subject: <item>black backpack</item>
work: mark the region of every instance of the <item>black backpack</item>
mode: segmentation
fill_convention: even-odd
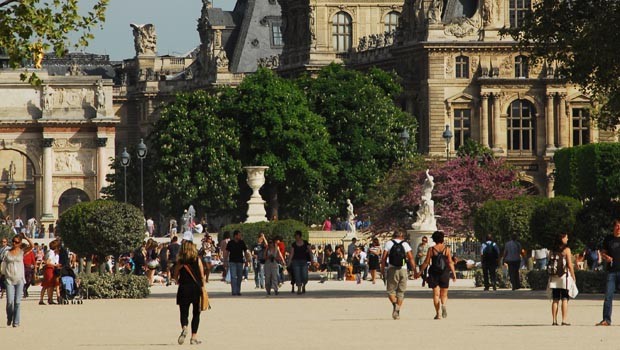
[[[549,261],[547,267],[547,271],[550,276],[563,276],[565,272],[564,260],[562,254],[559,252],[552,252],[549,257]]]
[[[436,274],[440,274],[444,272],[447,268],[447,258],[444,254],[446,249],[445,247],[443,251],[438,251],[433,248],[433,251],[437,252],[436,253],[436,255],[432,256],[431,261],[431,268],[430,266],[431,272],[432,272]]]
[[[483,251],[483,262],[486,264],[496,264],[499,257],[496,247],[496,243],[492,242],[490,244],[486,244],[486,245]]]
[[[405,249],[403,246],[404,241],[398,242],[392,240],[393,245],[390,250],[389,255],[389,264],[396,267],[401,267],[405,264],[406,254]]]

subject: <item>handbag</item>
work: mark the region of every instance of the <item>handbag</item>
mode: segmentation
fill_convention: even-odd
[[[576,283],[572,277],[572,276],[569,275],[567,278],[567,282],[568,286],[567,285],[568,293],[570,298],[573,299],[577,296],[579,292],[577,287]]]
[[[208,294],[205,286],[199,286],[198,282],[190,268],[186,265],[183,266],[190,275],[196,284],[200,287],[201,291],[201,311],[204,311],[212,308],[210,306]]]

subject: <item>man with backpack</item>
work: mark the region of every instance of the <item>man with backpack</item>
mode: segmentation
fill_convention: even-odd
[[[483,273],[484,279],[485,291],[489,291],[490,284],[489,283],[489,278],[490,276],[494,292],[496,289],[496,271],[499,264],[499,259],[500,251],[498,245],[494,242],[491,234],[488,234],[485,243],[482,244],[481,249],[481,256]]]
[[[393,234],[393,239],[387,242],[385,246],[381,261],[381,270],[382,274],[386,280],[388,297],[393,307],[392,318],[397,321],[400,318],[399,313],[402,306],[407,285],[408,278],[407,261],[411,264],[413,273],[417,273],[417,269],[410,245],[404,241],[404,234],[398,231]],[[386,272],[386,265],[388,267]]]

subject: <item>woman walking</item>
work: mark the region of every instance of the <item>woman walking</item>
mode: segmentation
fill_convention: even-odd
[[[265,262],[264,271],[265,269],[265,288],[268,295],[272,294],[271,293],[272,288],[277,296],[279,293],[278,289],[279,273],[279,264],[284,264],[284,258],[275,243],[273,239],[270,239],[264,256]]]
[[[190,303],[192,307],[191,335],[190,344],[194,345],[201,344],[201,341],[196,338],[200,321],[202,288],[205,282],[204,277],[204,271],[202,263],[198,256],[198,252],[195,245],[190,241],[183,241],[179,253],[175,267],[173,278],[177,281],[178,287],[176,301],[179,306],[182,331],[178,339],[179,345],[183,344],[188,333],[189,313]]]
[[[435,231],[431,237],[435,243],[435,246],[428,249],[426,258],[415,278],[421,277],[421,271],[425,271],[426,268],[430,266],[427,279],[428,286],[433,290],[433,302],[436,313],[434,319],[439,320],[447,317],[447,308],[448,292],[450,277],[450,273],[452,276],[452,280],[456,282],[456,275],[454,265],[451,254],[450,248],[444,245],[444,233],[441,231]],[[441,315],[439,313],[441,305]]]
[[[6,304],[7,326],[19,327],[20,321],[20,307],[25,281],[25,276],[23,259],[24,255],[32,250],[33,244],[31,240],[22,233],[12,238],[12,248],[6,251],[2,260],[0,272],[5,276],[5,282],[7,299]],[[28,245],[22,246],[22,238],[27,239]]]
[[[312,259],[312,254],[308,242],[302,239],[302,235],[301,231],[295,231],[295,241],[292,243],[289,254],[291,258],[290,264],[292,267],[295,280],[295,284],[297,287],[297,293],[298,295],[306,292],[306,285],[308,281],[308,264]]]
[[[568,312],[569,288],[571,283],[576,283],[575,275],[573,266],[571,249],[567,246],[568,240],[568,233],[561,233],[556,237],[556,241],[550,255],[549,264],[552,267],[557,267],[556,272],[558,273],[550,275],[548,287],[552,292],[552,307],[551,309],[553,322],[552,326],[559,326],[557,319],[559,306],[561,300],[562,319],[561,326],[568,326],[571,324],[567,322],[568,316]]]
[[[380,268],[380,259],[382,252],[380,244],[378,238],[373,238],[371,245],[368,250],[369,254],[368,255],[368,262],[371,278],[372,283],[375,284],[376,282],[376,273]]]
[[[204,238],[202,242],[202,247],[199,253],[202,259],[205,276],[205,282],[209,284],[209,278],[211,270],[213,266],[212,262],[213,258],[213,254],[215,253],[215,246],[212,237],[207,233]]]
[[[39,305],[46,305],[43,301],[46,291],[48,294],[48,304],[57,304],[53,300],[53,294],[54,290],[57,285],[57,279],[56,275],[55,270],[60,268],[59,259],[60,243],[57,239],[49,243],[49,249],[45,255],[44,260],[44,265],[43,280],[41,284],[41,289]]]

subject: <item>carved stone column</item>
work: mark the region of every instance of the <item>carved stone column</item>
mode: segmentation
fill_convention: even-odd
[[[43,211],[41,219],[42,223],[53,223],[54,221],[53,209],[52,205],[53,201],[52,172],[53,168],[52,159],[52,150],[53,138],[45,138],[42,140],[43,154],[43,188],[42,192],[43,196],[42,200],[43,204]]]
[[[483,146],[488,147],[489,145],[489,128],[488,130],[489,113],[488,106],[490,93],[482,93],[481,96],[482,100],[482,104],[480,122],[480,141]]]
[[[106,176],[107,172],[104,170],[107,168],[106,161],[106,153],[107,138],[96,138],[97,154],[97,163],[98,161],[97,168],[97,198],[101,198],[101,190],[106,184]]]
[[[493,96],[493,138],[492,142],[493,146],[492,148],[495,153],[502,153],[503,151],[500,144],[501,132],[501,120],[500,93],[494,93]]]
[[[554,140],[555,136],[555,131],[554,116],[555,118],[554,107],[555,93],[549,93],[545,96],[547,97],[547,102],[545,114],[546,122],[546,154],[552,154],[555,149],[555,144]]]
[[[559,93],[559,113],[558,117],[559,131],[559,147],[564,148],[569,145],[568,140],[570,135],[569,130],[570,126],[569,120],[567,116],[566,109],[566,93]]]

